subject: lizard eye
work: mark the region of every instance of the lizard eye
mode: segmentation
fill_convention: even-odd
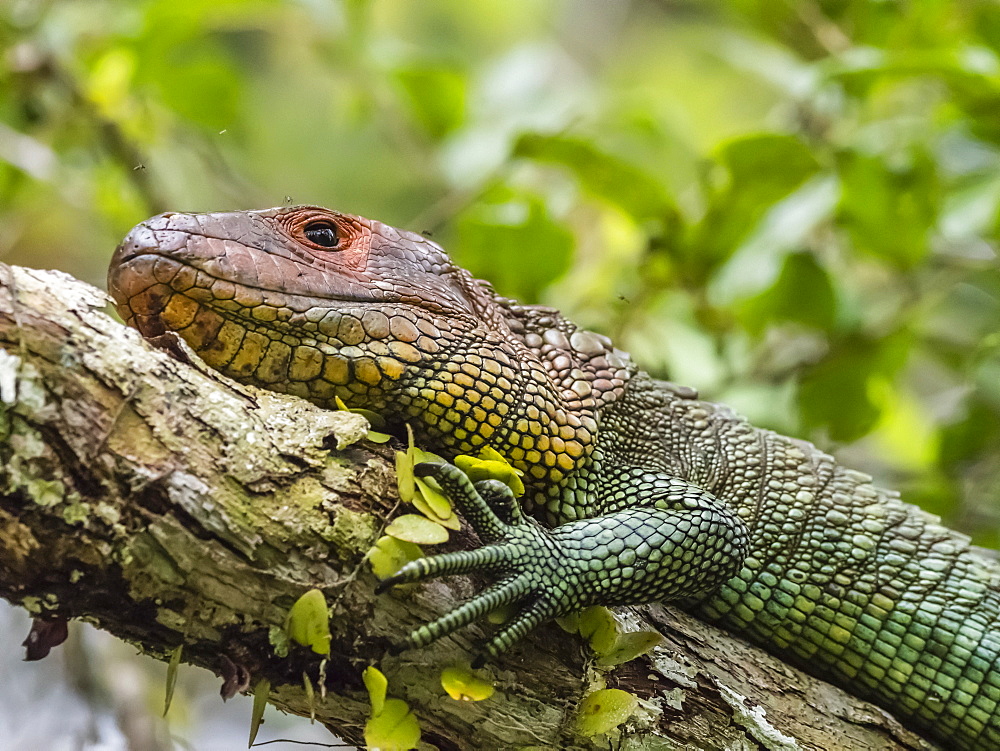
[[[336,226],[332,223],[328,221],[315,221],[306,225],[304,229],[304,235],[308,240],[316,245],[327,248],[335,248],[339,243],[339,239]]]

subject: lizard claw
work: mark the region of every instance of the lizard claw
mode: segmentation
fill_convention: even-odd
[[[738,572],[745,556],[748,540],[745,526],[710,494],[686,483],[667,488],[666,495],[654,505],[628,508],[603,516],[571,522],[550,530],[522,513],[509,488],[495,481],[472,482],[459,468],[443,463],[423,463],[414,468],[419,477],[432,477],[487,544],[476,550],[450,552],[411,561],[379,585],[379,592],[399,583],[417,582],[442,576],[475,573],[491,576],[495,583],[439,618],[414,630],[396,647],[400,651],[424,646],[499,608],[514,605],[519,611],[486,642],[476,663],[499,655],[541,623],[593,604],[632,604],[694,596],[709,591]]]
[[[434,621],[417,628],[397,647],[401,650],[422,647],[502,607],[527,602],[518,614],[484,646],[485,654],[496,656],[533,628],[551,617],[570,612],[549,594],[557,589],[551,575],[557,574],[545,561],[559,557],[546,530],[533,520],[523,515],[511,490],[504,484],[495,480],[484,480],[473,484],[466,474],[453,465],[441,463],[420,463],[414,469],[419,477],[433,477],[487,545],[476,550],[449,552],[412,561],[377,586],[379,593],[397,584],[422,581],[438,577],[472,573],[486,574],[498,579],[493,585]]]
[[[414,474],[420,477],[432,477],[481,538],[487,541],[501,539],[509,526],[521,523],[523,518],[516,500],[510,488],[499,480],[483,480],[474,484],[464,472],[454,465],[443,463],[422,462],[414,467]]]

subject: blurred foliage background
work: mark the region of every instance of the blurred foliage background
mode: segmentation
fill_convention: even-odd
[[[5,0],[0,6],[0,258],[7,262],[61,269],[100,284],[112,249],[131,226],[156,211],[253,208],[286,203],[319,203],[434,235],[461,264],[521,300],[555,305],[587,327],[609,334],[653,374],[697,386],[706,397],[729,403],[758,424],[814,441],[988,546],[1000,547],[1000,297],[997,239],[1000,195],[1000,6],[991,0],[514,0],[508,2],[424,0]]]

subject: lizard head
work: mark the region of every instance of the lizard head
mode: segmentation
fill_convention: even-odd
[[[434,355],[457,335],[484,325],[487,302],[468,274],[452,264],[442,249],[424,237],[367,219],[309,205],[253,211],[196,214],[164,213],[135,226],[117,249],[110,265],[108,287],[124,320],[148,337],[172,331],[180,335],[208,364],[241,381],[301,395],[322,403],[338,395],[353,406],[368,406],[410,367]]]
[[[148,336],[186,329],[190,325],[180,309],[194,310],[193,304],[181,302],[185,297],[206,307],[225,309],[261,322],[311,310],[327,311],[344,303],[396,305],[421,307],[437,315],[475,316],[481,311],[469,294],[475,288],[439,246],[418,234],[395,229],[382,223],[310,205],[251,211],[208,213],[163,213],[137,225],[118,246],[109,269],[109,288],[124,319]]]

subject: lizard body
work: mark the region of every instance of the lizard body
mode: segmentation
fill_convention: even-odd
[[[488,481],[474,486],[448,466],[428,467],[487,543],[484,548],[418,559],[387,583],[474,571],[492,574],[498,581],[477,597],[411,634],[405,646],[425,645],[505,603],[522,609],[484,648],[494,656],[544,620],[589,605],[675,600],[819,675],[885,706],[918,728],[961,749],[1000,749],[1000,565],[962,536],[807,443],[755,428],[723,406],[699,400],[692,390],[647,377],[605,337],[578,328],[553,309],[518,305],[456,266],[435,242],[388,225],[315,207],[291,207],[252,212],[159,215],[136,227],[115,253],[108,284],[124,319],[149,337],[176,330],[208,364],[237,380],[297,395],[332,408],[336,399],[379,412],[391,426],[413,425],[421,443],[450,456],[493,447],[525,473],[524,508],[546,526],[524,516],[508,491]]]

